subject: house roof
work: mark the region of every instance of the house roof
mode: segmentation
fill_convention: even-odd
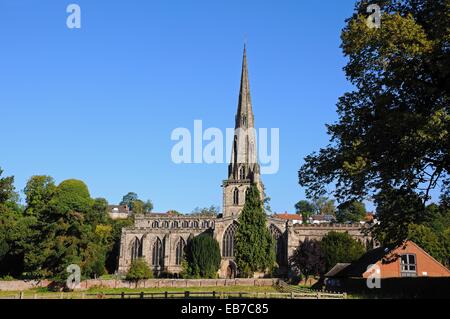
[[[109,212],[118,213],[124,213],[128,214],[129,212],[128,206],[126,205],[108,205],[108,210]]]
[[[339,264],[332,268],[325,276],[328,277],[341,278],[345,277],[347,278],[352,277],[361,278],[367,270],[369,266],[375,264],[380,261],[389,263],[392,259],[398,257],[390,252],[394,252],[397,248],[408,245],[414,245],[433,260],[444,268],[446,268],[443,266],[419,246],[412,241],[408,240],[400,245],[392,245],[381,247],[376,248],[371,250],[367,252],[359,259],[346,267],[337,267]]]
[[[337,263],[330,271],[325,274],[325,277],[335,277],[335,275],[339,273],[352,264],[348,263]]]
[[[363,275],[367,270],[369,265],[372,265],[383,259],[394,247],[378,247],[367,252],[359,259],[346,267],[330,275],[330,277],[355,277],[359,278],[364,276]]]
[[[302,216],[298,214],[281,213],[277,214],[276,212],[273,216],[273,217],[282,219],[291,220],[302,220]]]

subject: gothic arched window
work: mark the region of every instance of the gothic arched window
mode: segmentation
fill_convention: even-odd
[[[178,228],[179,226],[179,225],[178,221],[174,221],[172,224],[172,228]]]
[[[152,250],[152,265],[156,267],[157,266],[158,266],[162,267],[164,263],[163,244],[160,238],[157,238],[153,245]]]
[[[275,246],[276,260],[279,266],[280,265],[285,265],[286,261],[285,260],[285,246],[284,237],[281,232],[275,225],[271,224],[269,228],[271,234],[275,242]]]
[[[225,257],[234,257],[234,253],[235,237],[238,225],[237,223],[232,223],[227,229],[224,234],[223,236],[222,249],[222,256]]]
[[[183,238],[181,236],[176,246],[176,265],[181,265],[182,261],[184,257],[184,252],[186,244]]]
[[[132,261],[138,258],[142,257],[142,244],[141,240],[137,237],[135,237],[131,245],[131,259]]]
[[[243,165],[240,169],[239,176],[240,174],[240,179],[244,179],[246,178],[245,173],[245,168]]]
[[[234,205],[238,205],[239,203],[239,192],[238,188],[235,188],[233,192],[233,203]]]
[[[198,228],[199,226],[199,225],[198,221],[194,221],[193,224],[193,228]]]
[[[168,221],[164,221],[163,223],[163,227],[165,228],[169,228],[169,222]]]
[[[187,221],[183,221],[182,226],[184,228],[188,228],[189,226],[189,222]]]
[[[248,196],[250,191],[250,188],[247,188],[245,194],[246,198],[245,196],[246,200]]]
[[[158,221],[154,221],[152,225],[153,228],[159,228],[159,222]]]

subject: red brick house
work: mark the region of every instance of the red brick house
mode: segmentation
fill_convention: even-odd
[[[379,247],[368,252],[358,260],[350,264],[338,264],[324,276],[328,278],[367,278],[376,271],[380,276],[381,279],[390,278],[413,277],[450,277],[450,271],[420,247],[412,241],[409,240],[399,246],[395,247]],[[376,265],[372,269],[368,270],[369,265]]]

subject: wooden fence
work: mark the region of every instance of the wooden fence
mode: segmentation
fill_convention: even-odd
[[[0,297],[4,299],[245,299],[249,298],[254,299],[346,299],[346,294],[313,291],[297,292],[214,292],[196,292],[192,291],[176,292],[164,291],[166,292],[145,292],[127,293],[123,292],[119,293],[99,293],[95,294],[85,293],[65,293],[63,292],[51,294],[48,293],[44,294],[32,293],[34,294],[26,294],[22,292],[13,295]]]

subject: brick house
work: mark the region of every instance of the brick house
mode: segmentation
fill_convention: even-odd
[[[335,288],[341,286],[345,279],[349,278],[360,279],[365,279],[375,273],[379,274],[381,279],[412,277],[450,277],[450,271],[444,266],[425,251],[413,241],[408,240],[401,245],[394,247],[380,247],[367,252],[358,260],[352,263],[340,263],[334,266],[325,276],[325,283],[328,288]],[[370,266],[375,264],[375,268]]]

